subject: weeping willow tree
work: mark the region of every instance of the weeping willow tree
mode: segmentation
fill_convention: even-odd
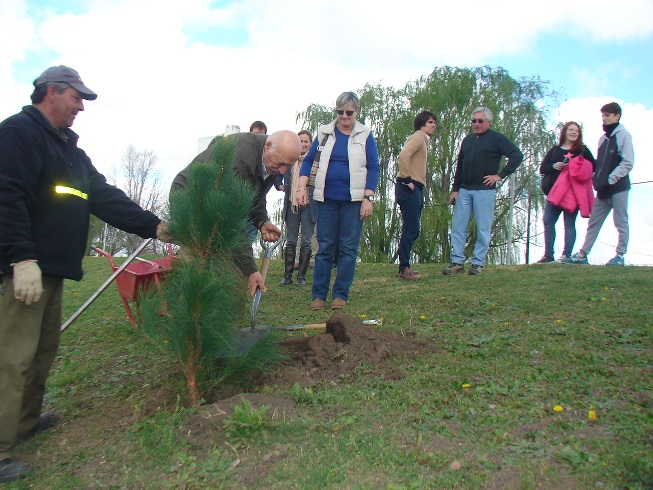
[[[537,77],[513,79],[503,68],[480,67],[474,68],[438,67],[430,74],[409,82],[401,89],[368,84],[358,91],[361,101],[360,120],[372,130],[378,146],[380,161],[380,179],[377,191],[378,198],[373,217],[365,221],[360,252],[362,260],[376,262],[395,261],[401,228],[401,217],[394,199],[394,181],[397,171],[397,158],[408,136],[413,132],[412,121],[419,111],[428,110],[437,115],[437,130],[432,140],[428,161],[427,183],[424,190],[425,206],[422,217],[422,233],[413,246],[413,262],[447,262],[450,254],[450,229],[453,209],[448,203],[460,144],[469,131],[472,112],[478,106],[488,107],[494,114],[493,129],[503,133],[518,145],[526,157],[515,177],[515,218],[512,223],[513,242],[523,242],[527,231],[528,213],[537,213],[542,203],[541,198],[528,199],[537,192],[539,184],[538,168],[542,157],[555,142],[555,136],[548,128],[547,115],[557,101],[557,94]],[[512,247],[507,243],[508,231],[509,187],[504,185],[498,189],[492,239],[487,261],[494,262],[506,261]],[[333,119],[333,108],[312,105],[299,115],[304,127],[313,129]],[[468,232],[468,256],[476,239],[475,225],[472,220]]]
[[[170,215],[168,225],[175,242],[182,246],[183,257],[163,283],[160,290],[153,288],[140,300],[141,329],[148,339],[185,374],[190,405],[199,405],[203,393],[212,387],[234,377],[258,373],[281,360],[282,356],[271,334],[252,339],[243,338],[242,328],[249,323],[246,319],[246,288],[242,277],[234,265],[234,256],[246,240],[245,228],[254,197],[252,186],[235,177],[232,167],[235,151],[234,143],[227,138],[216,140],[212,162],[194,164],[190,169],[187,178],[187,189],[170,195]]]

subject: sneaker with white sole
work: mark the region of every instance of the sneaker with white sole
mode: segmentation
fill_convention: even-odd
[[[574,254],[573,254],[568,258],[561,260],[562,263],[569,264],[578,264],[585,265],[589,264],[587,257],[588,256],[582,256],[578,253]]]
[[[617,255],[610,260],[604,265],[609,266],[623,266],[625,265],[625,261],[623,255]]]

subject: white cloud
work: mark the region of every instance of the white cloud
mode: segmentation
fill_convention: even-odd
[[[62,12],[58,4],[28,11],[25,0],[0,3],[0,44],[11,48],[0,50],[0,120],[30,101],[31,82],[45,67],[62,63],[77,69],[87,84],[100,95],[96,101],[86,103],[86,111],[78,117],[74,128],[81,136],[80,143],[101,171],[108,171],[130,143],[140,150],[155,150],[167,182],[196,155],[198,138],[224,132],[227,125],[236,124],[246,131],[253,120],[263,119],[271,130],[296,129],[295,114],[312,102],[330,105],[341,91],[357,89],[367,82],[401,86],[441,65],[466,66],[483,65],[490,56],[532,52],[539,37],[564,32],[585,40],[618,41],[646,36],[653,32],[653,3],[648,0],[626,0],[617,5],[599,0],[578,0],[573,9],[582,17],[567,15],[568,1],[558,0],[526,5],[515,0],[451,2],[344,0],[298,0],[213,2],[209,0],[186,0],[182,2],[162,2],[158,0],[87,0],[82,13]],[[645,137],[637,137],[635,115],[647,109],[624,106],[624,123],[633,134],[637,153]],[[597,87],[610,87],[605,74],[578,73]],[[15,66],[34,66],[34,72],[16,79]],[[587,125],[600,120],[594,106],[587,116]],[[211,40],[228,38],[222,45],[211,45]],[[634,175],[640,179],[637,161]]]

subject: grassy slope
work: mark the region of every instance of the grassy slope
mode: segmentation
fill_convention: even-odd
[[[600,481],[606,488],[647,486],[653,484],[653,281],[652,268],[620,268],[543,265],[488,268],[486,275],[443,277],[437,264],[420,266],[424,280],[404,283],[395,278],[395,265],[360,264],[347,313],[385,319],[382,328],[398,332],[409,330],[434,341],[433,351],[412,362],[397,361],[407,376],[403,381],[387,381],[371,374],[315,389],[314,403],[306,407],[305,416],[273,426],[264,440],[253,442],[236,468],[229,470],[236,456],[231,449],[218,446],[205,453],[176,442],[175,432],[185,417],[183,379],[128,325],[115,288],[108,289],[64,335],[59,359],[50,380],[48,402],[65,418],[66,424],[21,446],[19,454],[36,468],[35,476],[4,488],[167,488],[183,483],[188,488],[226,487],[309,488],[476,488],[593,487]],[[259,323],[279,325],[324,322],[329,312],[309,312],[310,288],[277,287],[282,265],[273,261],[268,291],[259,308]],[[66,285],[64,316],[72,313],[111,272],[103,258],[87,258],[85,281]],[[266,393],[292,396],[271,386]],[[595,421],[587,420],[590,408],[598,413]],[[564,412],[554,413],[553,406],[562,405]]]

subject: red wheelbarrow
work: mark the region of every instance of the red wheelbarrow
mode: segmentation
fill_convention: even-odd
[[[165,273],[170,271],[176,258],[171,244],[167,244],[168,252],[167,256],[151,260],[143,259],[137,256],[152,239],[148,239],[139,246],[137,250],[120,266],[116,265],[113,256],[98,247],[92,246],[92,250],[106,258],[112,268],[113,274],[62,326],[60,330],[64,331],[110,284],[115,279],[128,318],[133,327],[138,328],[131,309],[130,301],[138,303],[138,296],[140,291],[146,291],[153,285],[159,288]]]

